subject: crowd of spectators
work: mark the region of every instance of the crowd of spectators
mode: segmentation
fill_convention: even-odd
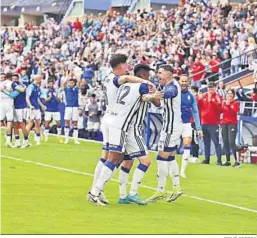
[[[55,80],[55,87],[60,87],[64,79],[71,71],[82,79],[79,102],[81,109],[85,110],[86,106],[90,101],[90,95],[95,94],[98,102],[104,107],[104,98],[102,90],[102,83],[105,77],[111,70],[108,60],[115,53],[123,53],[128,55],[131,68],[138,63],[149,64],[154,70],[162,63],[172,64],[175,75],[187,74],[191,77],[193,85],[201,86],[200,81],[208,77],[210,81],[216,81],[221,77],[225,77],[240,70],[244,70],[254,63],[256,57],[257,27],[257,2],[253,0],[248,0],[243,4],[232,7],[229,2],[214,5],[209,1],[186,0],[184,5],[169,9],[164,6],[158,11],[143,9],[139,10],[135,13],[127,13],[123,15],[115,11],[104,14],[85,16],[74,21],[57,24],[52,17],[38,27],[29,22],[24,28],[1,28],[1,72],[8,73],[18,73],[22,82],[28,85],[33,79],[33,75],[42,74],[43,78],[41,88],[46,88],[50,78]],[[151,71],[152,80],[156,81],[155,72]]]

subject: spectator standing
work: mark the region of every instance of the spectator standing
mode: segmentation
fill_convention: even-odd
[[[78,137],[81,138],[86,138],[86,129],[85,131],[87,119],[83,112],[84,111],[80,108],[79,107],[78,114]]]
[[[239,71],[239,67],[241,62],[240,61],[240,50],[237,43],[234,43],[232,46],[231,51],[230,49],[231,59],[232,59],[231,62],[231,67],[232,73],[235,73]]]
[[[235,159],[235,163],[232,167],[239,167],[240,165],[239,161],[238,160],[236,149],[236,143],[235,143],[237,132],[237,126],[238,122],[237,117],[239,110],[239,104],[238,102],[234,100],[235,95],[235,91],[231,89],[227,91],[226,100],[223,101],[221,110],[223,114],[223,118],[221,124],[222,132],[222,136],[224,144],[224,147],[226,155],[226,163],[223,164],[223,166],[229,166],[231,165],[230,161],[230,157],[231,149]]]
[[[208,92],[203,94],[204,95],[199,96],[198,104],[201,118],[201,122],[204,135],[203,140],[204,140],[205,154],[205,160],[201,162],[203,163],[201,164],[209,164],[210,162],[210,155],[211,141],[213,141],[215,146],[217,158],[217,165],[222,165],[221,156],[222,156],[221,151],[221,146],[219,142],[219,128],[221,111],[222,99],[215,91],[215,85],[213,82],[209,82],[208,85]]]
[[[211,76],[209,80],[210,81],[215,82],[219,80],[219,74],[220,62],[221,62],[219,58],[217,57],[217,53],[213,53],[212,55],[212,59],[209,62],[209,64],[211,72]]]
[[[204,69],[205,71],[205,66],[201,63],[199,58],[196,58],[194,63],[192,64],[191,68],[192,82],[192,86],[196,86],[200,88],[201,86],[201,81],[204,77],[205,75]]]
[[[86,114],[88,117],[87,130],[89,134],[89,139],[96,140],[97,138],[97,134],[99,130],[100,126],[101,107],[98,104],[96,100],[96,95],[94,94],[92,94],[90,99],[90,103],[87,105],[86,110]]]
[[[224,101],[226,99],[226,95],[227,91],[225,85],[223,81],[220,81],[218,84],[216,92],[217,92],[217,94],[221,96]]]

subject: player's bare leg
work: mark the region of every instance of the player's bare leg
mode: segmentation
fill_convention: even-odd
[[[190,147],[192,139],[191,137],[185,137],[184,139],[183,137],[184,151],[182,156],[182,160],[181,167],[180,176],[184,178],[187,178],[186,173],[185,173],[186,171],[186,167],[187,169],[188,162],[190,155]]]

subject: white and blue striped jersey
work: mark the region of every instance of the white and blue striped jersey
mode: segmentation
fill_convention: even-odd
[[[142,118],[145,114],[143,116],[143,110],[144,104],[141,104],[141,96],[144,94],[150,93],[149,92],[147,84],[135,83],[125,83],[119,87],[118,92],[116,99],[115,105],[112,111],[111,123],[110,123],[112,126],[120,129],[127,132],[130,126],[132,126],[132,122],[134,122],[139,125],[139,123],[141,123]],[[140,109],[140,113],[138,113],[139,111]]]
[[[176,126],[180,126],[182,122],[181,113],[181,88],[179,84],[176,80],[173,80],[172,82],[164,87],[164,105],[163,122],[162,131],[163,131],[168,134],[172,134],[176,128]]]

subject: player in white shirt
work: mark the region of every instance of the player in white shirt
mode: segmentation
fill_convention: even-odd
[[[41,119],[41,113],[40,109],[45,110],[46,108],[42,103],[40,99],[41,93],[40,85],[41,83],[41,75],[36,75],[35,74],[33,83],[28,86],[26,93],[26,101],[28,106],[27,115],[27,122],[28,120],[27,126],[27,130],[29,133],[33,125],[34,120],[35,122],[35,131],[36,135],[35,139],[36,141],[36,145],[40,145],[40,137],[41,125],[40,127]]]
[[[101,123],[101,127],[103,135],[103,142],[102,157],[99,161],[95,169],[94,179],[92,188],[95,186],[100,177],[101,172],[109,156],[109,140],[110,136],[108,123],[111,119],[111,113],[113,109],[116,102],[116,97],[119,86],[127,82],[136,83],[144,83],[142,82],[150,83],[150,82],[134,76],[125,75],[128,67],[126,62],[127,60],[127,56],[120,54],[114,54],[111,59],[110,62],[113,72],[107,76],[103,83],[105,91],[106,97],[106,101],[107,106],[106,113],[102,119]],[[92,197],[90,191],[88,194],[88,199],[93,202],[97,204],[102,205],[102,203],[109,203],[104,194],[102,190],[100,196],[101,197]],[[119,161],[123,156],[121,153],[117,155]]]
[[[131,159],[138,157],[147,162],[146,164],[141,164],[135,173],[135,177],[131,192],[128,197],[130,201],[142,205],[146,205],[147,203],[139,197],[137,193],[138,187],[146,172],[150,163],[150,159],[148,158],[148,154],[143,138],[140,134],[139,130],[136,129],[132,123],[138,116],[142,116],[141,100],[146,101],[152,100],[156,97],[160,96],[161,98],[162,93],[157,91],[153,94],[150,94],[149,88],[155,92],[155,86],[146,80],[147,83],[126,83],[120,86],[118,92],[115,105],[112,111],[108,126],[109,130],[109,152],[108,161],[106,161],[100,175],[100,177],[95,185],[89,193],[90,197],[89,198],[90,201],[96,203],[95,201],[103,190],[106,183],[111,179],[116,166],[122,162],[125,151]]]
[[[180,85],[177,81],[173,79],[173,68],[169,65],[161,65],[158,70],[158,75],[160,83],[164,88],[164,104],[163,123],[158,146],[157,166],[158,168],[157,176],[158,180],[158,189],[154,195],[146,200],[149,202],[155,202],[166,197],[165,188],[167,178],[169,174],[173,182],[173,191],[171,197],[167,199],[167,202],[175,201],[179,196],[183,194],[183,191],[180,186],[179,169],[178,165],[175,159],[175,156],[177,148],[180,143],[180,139],[182,134],[183,124],[181,116],[181,89]]]
[[[0,83],[0,88],[1,94],[0,92],[1,97],[0,110],[0,119],[2,123],[6,118],[7,123],[6,138],[6,146],[8,147],[12,147],[11,142],[11,135],[12,125],[14,117],[14,100],[15,96],[17,96],[18,96],[19,92],[24,92],[26,88],[23,88],[13,82],[12,81],[12,75],[8,73],[7,75],[2,74],[2,80]],[[13,96],[11,96],[11,92],[17,93],[15,94],[17,95]]]
[[[129,154],[129,159],[127,159],[122,162],[119,174],[119,185],[120,197],[118,201],[119,204],[125,204],[136,203],[142,205],[148,204],[144,200],[140,199],[137,193],[138,187],[141,183],[146,172],[151,163],[150,157],[148,155],[146,148],[145,142],[142,134],[143,132],[143,126],[148,107],[148,100],[140,100],[140,105],[136,115],[130,124],[128,132],[128,140],[130,140],[125,143],[131,148],[136,152]],[[134,75],[144,79],[149,80],[149,73],[151,69],[148,65],[142,64],[137,64],[134,69]],[[132,181],[130,191],[128,195],[126,189],[128,183],[129,173],[132,167],[135,158],[138,158],[140,163],[135,170]],[[163,96],[163,93],[157,92],[158,95],[154,94],[150,95],[154,99],[152,100],[150,99],[155,106],[160,106],[160,100],[157,98]],[[143,95],[144,98],[147,95]],[[146,154],[144,155],[145,150]]]

